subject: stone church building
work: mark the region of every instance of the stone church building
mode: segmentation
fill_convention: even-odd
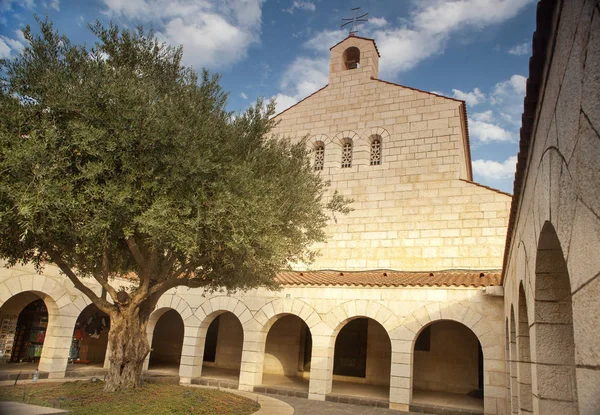
[[[351,35],[330,49],[329,84],[278,115],[276,133],[297,140],[307,137],[314,169],[340,193],[354,199],[352,212],[327,225],[328,241],[318,246],[321,254],[314,264],[278,274],[281,290],[258,289],[233,295],[205,294],[201,289],[175,288],[161,298],[147,328],[152,350],[147,360],[147,376],[178,376],[180,383],[192,383],[421,412],[491,414],[527,413],[594,414],[600,410],[600,105],[600,7],[595,0],[541,1],[538,10],[513,196],[473,182],[465,102],[382,80],[378,78],[379,53],[374,40]],[[0,380],[39,369],[43,377],[60,378],[103,373],[110,322],[52,265],[37,275],[31,266],[0,268],[0,350]]]

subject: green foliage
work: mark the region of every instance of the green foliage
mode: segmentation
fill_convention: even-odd
[[[177,285],[218,287],[246,289],[260,285],[272,285],[275,272],[297,261],[311,261],[310,245],[324,239],[323,229],[328,219],[327,211],[348,213],[347,201],[335,194],[325,203],[326,184],[311,170],[304,142],[295,143],[271,136],[273,104],[265,112],[261,101],[236,118],[225,109],[227,95],[219,86],[219,77],[204,71],[199,75],[181,65],[182,50],[161,44],[151,32],[122,30],[113,25],[105,29],[98,23],[90,27],[99,40],[92,48],[73,44],[55,31],[49,21],[40,21],[39,35],[27,27],[23,32],[30,45],[15,59],[1,61],[0,126],[0,256],[11,263],[34,261],[39,267],[46,261],[61,262],[63,271],[73,269],[78,276],[92,276],[104,284],[109,278],[135,273],[142,283],[146,277],[150,287],[162,282],[155,294]],[[148,296],[154,292],[150,289],[141,294]]]

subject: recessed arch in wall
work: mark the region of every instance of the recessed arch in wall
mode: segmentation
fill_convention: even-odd
[[[571,285],[567,266],[559,240],[553,225],[547,221],[542,227],[538,241],[535,268],[534,319],[531,330],[535,353],[534,359],[537,381],[534,385],[533,392],[534,398],[533,407],[541,413],[551,412],[555,405],[556,400],[560,400],[563,411],[577,413],[577,392]]]

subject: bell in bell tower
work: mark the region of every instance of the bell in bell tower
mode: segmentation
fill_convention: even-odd
[[[370,79],[378,77],[379,52],[373,39],[363,38],[350,34],[347,38],[334,46],[330,50],[330,64],[329,83],[332,84],[349,79]]]

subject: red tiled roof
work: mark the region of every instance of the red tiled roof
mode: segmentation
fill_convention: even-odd
[[[378,270],[374,271],[342,272],[329,270],[327,271],[282,271],[277,274],[276,281],[285,286],[353,286],[376,287],[407,287],[411,286],[424,287],[482,287],[500,285],[500,271],[475,271],[453,270],[433,272],[409,272]]]

